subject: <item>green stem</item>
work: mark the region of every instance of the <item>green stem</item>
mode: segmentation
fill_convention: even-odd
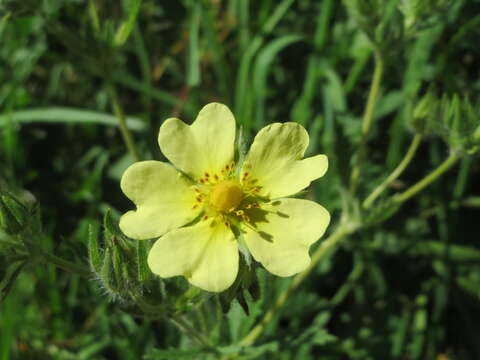
[[[393,200],[398,203],[402,203],[406,201],[422,190],[434,181],[453,166],[459,159],[459,155],[452,153],[443,163],[428,175],[405,191],[404,192],[393,197]]]
[[[384,64],[382,56],[379,50],[375,48],[375,66],[368,98],[362,120],[361,139],[357,153],[358,157],[351,174],[351,192],[355,193],[361,173],[361,166],[366,154],[366,144],[368,140],[368,135],[374,119],[374,111],[379,95],[381,82],[383,77],[384,68]]]
[[[112,85],[110,85],[109,88],[110,97],[113,110],[118,120],[121,133],[124,141],[129,152],[135,161],[139,161],[140,157],[134,143],[133,137],[130,131],[127,126],[125,116],[122,108],[120,105],[115,87]]]
[[[308,276],[320,261],[335,248],[340,241],[345,237],[358,229],[358,226],[349,226],[346,224],[341,224],[333,234],[323,241],[313,254],[309,267],[304,271],[295,276],[287,289],[280,294],[274,304],[267,312],[260,321],[238,344],[242,346],[248,346],[252,344],[264,330],[273,318],[276,312],[285,304],[289,297]]]
[[[388,177],[378,186],[374,190],[366,199],[363,203],[363,208],[367,209],[371,206],[378,196],[394,181],[400,176],[410,163],[414,156],[420,144],[422,139],[422,135],[416,134],[405,156],[400,163]]]
[[[81,265],[68,261],[56,256],[51,253],[47,252],[40,252],[43,259],[61,269],[69,272],[77,274],[83,277],[89,277],[91,274],[90,270],[85,266]]]

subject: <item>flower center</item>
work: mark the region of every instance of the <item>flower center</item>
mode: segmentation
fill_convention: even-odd
[[[241,202],[243,198],[243,193],[241,188],[238,183],[230,180],[226,180],[218,183],[214,185],[210,193],[209,203],[213,207],[218,211],[224,212],[235,209]]]

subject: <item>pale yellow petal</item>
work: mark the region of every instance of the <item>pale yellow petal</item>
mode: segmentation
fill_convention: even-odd
[[[310,263],[309,247],[323,235],[330,221],[330,216],[327,210],[320,205],[312,201],[299,199],[282,199],[273,201],[267,205],[263,205],[261,209],[256,210],[252,219],[255,230],[248,226],[243,227],[245,241],[249,250],[254,258],[259,262],[270,272],[279,276],[290,276],[305,270]]]
[[[244,174],[249,173],[244,183],[253,180],[257,186],[261,186],[259,195],[273,199],[292,195],[307,187],[312,181],[324,175],[328,167],[328,158],[324,155],[317,155],[306,159],[302,159],[309,142],[308,134],[302,126],[296,123],[275,123],[264,128],[258,133],[245,160],[241,173],[241,178],[244,179]]]
[[[211,103],[202,108],[196,119],[192,125],[188,125],[178,119],[174,118],[167,119],[161,126],[158,139],[161,150],[166,157],[178,168],[193,178],[198,180],[206,172],[220,174],[221,169],[233,160],[234,154],[235,126],[235,121],[233,115],[226,105],[216,103]]]
[[[195,193],[191,188],[190,181],[169,164],[157,161],[143,161],[132,164],[123,174],[120,185],[122,190],[128,198],[134,202],[137,207],[137,211],[129,211],[121,217],[119,226],[126,235],[135,239],[145,239],[158,237],[170,230],[188,223],[195,219],[199,215],[200,207],[193,209],[195,202]]]
[[[239,259],[237,244],[233,234],[223,223],[212,220],[203,220],[194,225],[170,231],[155,242],[148,256],[148,263],[152,272],[164,278],[182,275],[186,277],[191,284],[208,291],[219,292],[228,288],[234,281],[237,275]]]

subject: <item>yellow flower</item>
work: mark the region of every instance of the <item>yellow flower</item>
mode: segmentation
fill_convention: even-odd
[[[242,164],[234,163],[235,119],[226,105],[212,103],[205,106],[191,126],[175,118],[168,119],[161,126],[158,139],[161,150],[174,166],[160,161],[144,161],[133,164],[124,173],[121,180],[122,191],[137,205],[137,210],[128,212],[121,217],[120,228],[128,236],[135,239],[158,238],[147,257],[151,271],[163,278],[184,275],[191,284],[208,291],[218,292],[227,289],[237,277],[239,262],[238,242],[245,244],[252,256],[270,272],[279,276],[290,276],[303,270],[310,264],[309,247],[323,235],[330,221],[329,212],[318,204],[308,200],[288,198],[305,188],[314,180],[324,175],[329,165],[325,154],[302,159],[309,140],[306,130],[297,123],[274,123],[262,129],[255,138],[250,150]]]

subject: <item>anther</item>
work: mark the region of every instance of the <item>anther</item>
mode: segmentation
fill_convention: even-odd
[[[244,211],[242,210],[238,210],[234,213],[239,216],[243,216],[244,215]]]
[[[206,220],[209,218],[208,215],[206,215],[201,219]]]
[[[205,172],[204,176],[207,178],[209,178],[210,174],[207,172]]]

